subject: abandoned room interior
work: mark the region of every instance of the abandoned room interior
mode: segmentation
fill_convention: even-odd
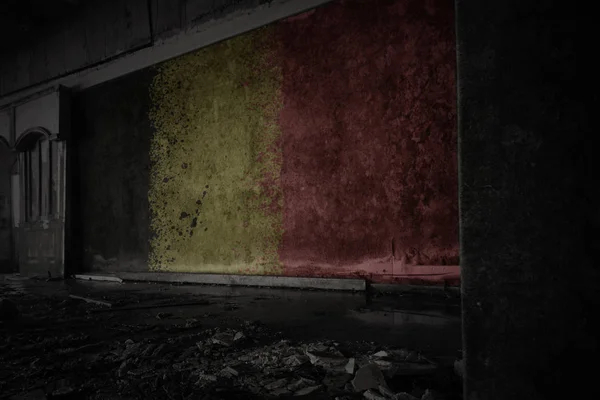
[[[0,72],[0,399],[251,399],[292,398],[325,399],[476,400],[572,398],[592,391],[593,372],[582,364],[597,355],[598,270],[593,261],[599,222],[590,146],[583,146],[586,128],[574,82],[582,63],[575,63],[575,6],[553,2],[449,0],[11,0],[0,3],[0,35]]]

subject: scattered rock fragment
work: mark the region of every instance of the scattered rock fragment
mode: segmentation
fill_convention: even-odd
[[[299,390],[294,393],[295,396],[306,396],[311,394],[315,392],[320,389],[321,389],[321,385],[317,385],[315,386],[310,386]]]
[[[405,392],[400,392],[402,393],[398,393],[394,396],[394,400],[418,400],[420,399],[410,394]]]
[[[325,368],[326,370],[345,371],[345,368],[349,360],[343,356],[339,351],[308,351],[307,349],[306,354],[309,358],[311,364]]]
[[[271,395],[276,397],[290,395],[291,393],[286,389],[288,388],[279,388],[274,390],[270,393]]]
[[[236,377],[239,375],[238,371],[233,368],[229,366],[228,366],[221,370],[221,374],[227,377]]]
[[[129,370],[133,368],[133,363],[129,360],[124,360],[119,367],[117,371],[117,376],[121,378],[125,376],[128,372]]]
[[[199,326],[200,324],[198,320],[194,318],[189,318],[191,319],[187,319],[185,325],[186,328],[194,328]]]
[[[160,344],[152,353],[152,357],[159,357],[165,354],[165,353],[167,349],[165,344]]]
[[[278,380],[277,380],[268,384],[264,386],[265,389],[271,391],[275,389],[278,389],[287,386],[288,380],[289,379],[283,378]],[[287,387],[286,390],[287,392]]]
[[[228,347],[241,340],[246,336],[241,332],[237,332],[233,333],[229,332],[223,332],[215,334],[212,338],[212,343]]]
[[[395,397],[395,393],[388,388],[387,386],[381,385],[378,387],[380,393],[385,396],[391,398]]]
[[[327,375],[322,382],[327,388],[332,389],[343,389],[346,384],[352,379],[351,375],[344,373],[333,373]]]
[[[148,357],[152,356],[153,352],[156,350],[157,346],[158,345],[153,344],[150,344],[141,352],[141,356],[144,357]]]
[[[312,380],[304,378],[301,378],[296,381],[292,383],[287,386],[287,389],[292,392],[297,392],[302,389],[311,386],[315,386],[316,382]]]
[[[212,343],[228,347],[232,345],[234,341],[234,337],[235,336],[230,333],[218,333],[212,337]]]
[[[215,382],[217,381],[217,377],[216,376],[211,374],[207,374],[203,371],[202,371],[198,373],[198,380],[197,384],[209,383],[210,382]]]
[[[345,372],[349,374],[354,374],[356,366],[356,363],[354,358],[349,358],[347,363],[345,366]]]
[[[301,355],[295,354],[287,357],[283,360],[285,365],[292,368],[297,367],[304,364],[309,361],[308,357]]]

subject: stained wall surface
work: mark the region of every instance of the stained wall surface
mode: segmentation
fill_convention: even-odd
[[[82,109],[84,132],[79,150],[81,170],[81,205],[88,261],[114,259],[113,266],[130,268],[118,258],[129,252],[115,250],[117,242],[124,243],[124,234],[117,234],[102,245],[88,243],[97,231],[93,224],[108,225],[109,219],[124,229],[138,229],[125,243],[136,243],[136,260],[148,259],[147,269],[163,271],[303,275],[311,276],[359,275],[387,281],[404,275],[412,266],[428,266],[431,276],[443,275],[458,265],[458,233],[455,98],[455,55],[452,1],[380,0],[350,0],[334,2],[315,10],[225,41],[99,88],[85,93]],[[102,190],[108,190],[103,208],[87,205],[92,199],[103,196]],[[136,208],[134,221],[127,208],[115,206],[130,201]],[[122,186],[128,172],[138,177]],[[110,159],[110,173],[99,172]]]

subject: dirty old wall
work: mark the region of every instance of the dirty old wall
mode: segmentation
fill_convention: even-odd
[[[154,236],[151,247],[150,268],[165,271],[311,275],[375,275],[375,279],[391,279],[413,265],[458,265],[458,233],[455,104],[455,55],[452,1],[380,0],[375,1],[354,0],[336,2],[162,65],[152,87],[152,120],[156,130],[152,145],[153,165],[150,192]]]
[[[152,169],[150,193],[153,237],[150,267],[155,269],[184,272],[283,273],[277,252],[281,238],[281,187],[279,183],[281,159],[279,141],[281,133],[276,121],[280,107],[279,90],[281,77],[270,26],[161,65],[152,86],[153,109],[150,116],[156,130],[151,149]]]
[[[444,265],[458,265],[458,235],[453,8],[453,1],[381,0],[347,0],[337,2],[167,62],[152,69],[86,92],[81,98],[84,131],[80,147],[82,236],[86,251],[86,265],[104,269],[149,269],[159,271],[305,275],[309,276],[360,275],[388,281],[410,272],[411,265],[430,266],[435,276]]]
[[[458,265],[458,232],[455,103],[455,53],[453,23],[453,1],[380,0],[336,2],[302,18],[293,19],[278,25],[278,34],[283,44],[282,65],[284,106],[279,120],[284,134],[283,147],[284,237],[280,257],[298,273],[310,275],[353,270],[382,275],[394,275],[412,265]]]
[[[73,200],[74,231],[72,247],[79,253],[74,255],[75,260],[83,260],[82,269],[87,270],[101,270],[105,271],[120,270],[136,271],[147,270],[147,261],[149,234],[148,180],[150,139],[152,132],[148,118],[149,97],[148,90],[154,70],[148,69],[79,93],[73,102],[74,130],[72,148],[76,150],[72,168],[74,201]]]

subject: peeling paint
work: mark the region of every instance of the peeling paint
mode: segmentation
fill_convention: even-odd
[[[283,272],[277,253],[282,234],[282,195],[279,182],[281,164],[280,131],[276,121],[281,107],[280,92],[281,71],[274,61],[275,48],[271,39],[271,28],[264,28],[173,60],[161,65],[151,87],[152,107],[150,117],[156,131],[151,144],[151,170],[149,199],[152,215],[151,227],[155,235],[151,240],[150,269],[163,271],[262,274],[277,274]]]
[[[150,269],[155,271],[312,276],[360,276],[375,281],[454,281],[458,274],[458,238],[454,18],[452,1],[422,2],[415,0],[349,0],[332,2],[320,8],[158,65],[150,91],[150,120],[155,130],[151,138],[149,201],[151,214]]]
[[[349,0],[333,2],[302,18],[287,19],[277,25],[278,40],[282,42],[283,108],[279,121],[284,135],[282,181],[285,199],[283,244],[279,254],[286,267],[297,266],[290,273],[313,276],[326,268],[330,275],[349,272],[381,276],[400,274],[404,267],[424,265],[458,265],[458,210],[454,14],[452,1],[423,2],[419,0]],[[384,268],[377,260],[382,258],[389,260]]]

